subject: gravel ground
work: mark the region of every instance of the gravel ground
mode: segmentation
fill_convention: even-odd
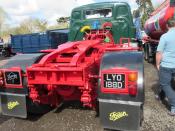
[[[66,104],[60,109],[56,109],[42,116],[31,116],[30,115],[28,119],[22,119],[14,118],[3,116],[0,115],[0,131],[32,131],[30,130],[37,131],[91,131],[103,131],[103,129],[100,123],[99,117],[96,117],[96,112],[94,111],[85,109],[80,106],[79,103],[74,103],[72,104]],[[141,129],[141,131],[175,131],[175,117],[168,116],[167,114],[168,110],[166,106],[162,102],[155,100],[155,93],[158,85],[158,81],[157,72],[153,65],[149,64],[145,62],[145,95],[144,116],[144,120]],[[0,65],[4,63],[6,61],[0,61]]]

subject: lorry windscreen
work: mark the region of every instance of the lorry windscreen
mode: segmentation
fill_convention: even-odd
[[[86,10],[85,13],[85,17],[86,19],[101,18],[105,18],[112,17],[112,9],[110,8],[105,8],[103,9],[98,9]]]

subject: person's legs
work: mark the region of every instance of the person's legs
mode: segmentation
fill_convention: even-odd
[[[160,82],[158,87],[157,85],[157,87],[155,91],[155,97],[157,100],[161,100],[162,101],[166,98],[165,94],[160,85]]]
[[[175,92],[172,88],[171,85],[171,81],[173,70],[168,68],[162,67],[160,67],[159,77],[160,81],[160,85],[162,89],[165,93],[165,94],[167,97],[169,101],[169,103],[171,107],[171,111],[175,113]]]

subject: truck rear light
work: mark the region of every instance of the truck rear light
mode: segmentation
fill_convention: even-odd
[[[129,94],[133,96],[136,96],[137,92],[137,86],[134,84],[132,84],[128,86]]]
[[[128,78],[128,80],[132,82],[137,81],[138,77],[138,74],[135,72],[131,72],[133,73],[129,73]]]
[[[133,96],[136,96],[137,92],[137,87],[138,73],[136,72],[130,72],[128,75],[128,83],[129,81],[128,86],[129,94]]]

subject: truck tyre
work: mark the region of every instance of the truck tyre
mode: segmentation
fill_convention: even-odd
[[[147,56],[148,54],[147,59],[148,63],[153,63],[154,59],[153,55],[152,54],[152,49],[150,44],[148,44],[147,47],[148,47],[147,50]]]
[[[10,57],[10,52],[8,50],[4,49],[2,51],[2,56],[6,57]]]
[[[49,105],[42,104],[35,102],[34,102],[29,98],[27,98],[27,110],[28,114],[36,114],[41,115],[46,113],[52,110],[54,108]]]
[[[144,58],[147,62],[148,58],[148,50],[147,52],[148,48],[148,44],[146,42],[144,45]]]

